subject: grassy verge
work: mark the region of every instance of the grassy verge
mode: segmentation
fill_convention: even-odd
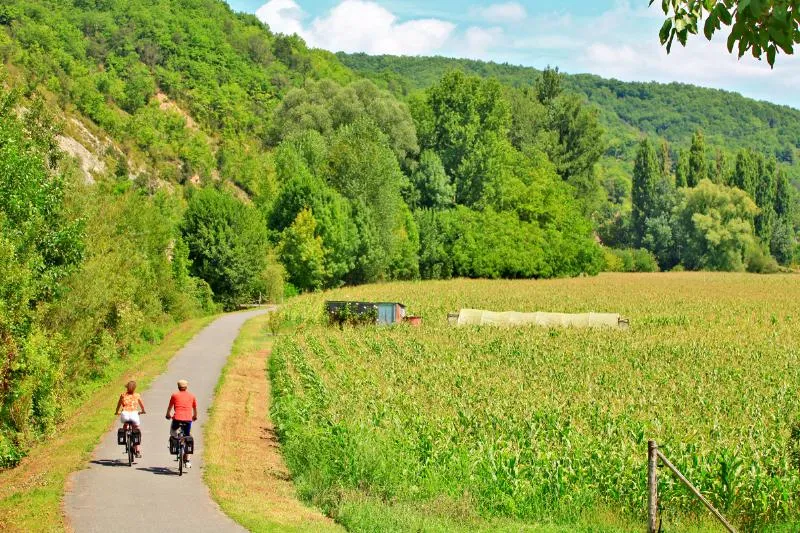
[[[296,497],[295,489],[282,459],[272,423],[269,417],[270,385],[266,377],[266,364],[272,343],[272,337],[264,331],[268,318],[265,314],[250,320],[244,325],[220,378],[205,435],[205,479],[213,497],[227,514],[251,531],[262,532],[341,531],[340,527],[320,513],[301,504]]]
[[[65,525],[62,510],[62,502],[67,475],[83,467],[101,437],[117,421],[111,414],[120,391],[129,379],[137,380],[140,390],[146,389],[153,378],[163,372],[172,356],[201,329],[212,321],[213,316],[186,321],[172,329],[156,347],[115,365],[108,373],[109,380],[88,395],[85,402],[70,408],[64,422],[50,438],[34,447],[26,458],[14,469],[0,472],[0,531],[64,531]]]

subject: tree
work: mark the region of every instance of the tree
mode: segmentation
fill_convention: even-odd
[[[559,71],[558,67],[552,68],[548,65],[542,72],[535,82],[535,93],[539,102],[547,106],[562,93],[563,76]]]
[[[659,163],[661,174],[662,176],[671,180],[672,176],[672,160],[671,160],[669,144],[666,139],[661,139],[659,147]]]
[[[509,139],[514,146],[520,150],[535,146],[542,149],[549,140],[548,124],[550,119],[547,106],[541,103],[535,90],[529,86],[521,89],[511,88],[507,89],[506,97],[512,107],[512,122],[509,134]]]
[[[41,105],[35,104],[24,113],[24,119],[19,119],[16,95],[0,91],[0,355],[0,468],[13,465],[20,458],[30,438],[48,429],[55,423],[63,392],[59,387],[62,360],[58,341],[44,329],[39,320],[46,308],[58,300],[65,291],[67,278],[84,262],[84,223],[71,217],[66,196],[68,181],[56,165],[59,153],[55,148],[51,129],[52,119],[46,116]]]
[[[723,25],[731,27],[727,42],[728,51],[732,53],[735,46],[739,58],[749,51],[754,57],[760,59],[764,53],[770,66],[774,65],[779,50],[788,55],[793,54],[793,45],[800,43],[800,0],[662,0],[662,8],[667,17],[659,33],[660,40],[669,53],[675,37],[684,47],[690,34],[698,34],[700,21],[704,19],[703,32],[708,41]],[[656,1],[650,0],[651,5]]]
[[[793,215],[793,206],[791,194],[791,187],[786,171],[782,168],[777,171],[775,193],[775,199],[773,208],[775,217],[775,222],[770,243],[770,251],[780,264],[788,264],[792,261],[796,242],[796,234],[792,223]]]
[[[391,267],[401,250],[406,250],[414,232],[408,230],[407,208],[401,195],[407,179],[402,172],[386,138],[370,119],[361,118],[352,124],[341,127],[331,140],[327,170],[328,183],[351,202],[353,213],[353,220],[358,228],[360,248],[356,267],[347,280],[353,282],[367,282],[390,278]]]
[[[701,181],[707,178],[707,172],[704,136],[700,130],[697,130],[692,138],[689,154],[689,165],[687,179],[687,186],[694,187]]]
[[[288,274],[288,280],[300,290],[315,290],[321,288],[326,278],[324,265],[325,257],[322,238],[316,235],[317,223],[311,211],[306,208],[299,212],[294,222],[282,233],[279,251],[279,256]]]
[[[796,236],[791,223],[787,220],[783,218],[779,218],[775,224],[769,245],[770,252],[780,264],[785,265],[790,264],[793,259],[794,251],[796,244]]]
[[[315,132],[291,138],[280,145],[276,151],[276,170],[279,180],[283,185],[271,206],[268,217],[269,228],[282,232],[294,222],[301,211],[310,209],[316,221],[316,234],[322,238],[325,251],[325,287],[340,286],[354,268],[359,244],[358,231],[353,220],[352,209],[347,199],[328,185],[320,175],[327,166],[328,151],[325,141]]]
[[[756,183],[754,200],[760,210],[754,221],[756,234],[763,243],[769,245],[772,235],[775,218],[776,180],[776,164],[774,159],[768,159],[760,156],[758,165],[759,177]]]
[[[478,212],[462,206],[457,206],[453,209],[437,212],[434,219],[422,223],[424,229],[437,231],[438,237],[429,239],[423,236],[425,259],[422,272],[439,272],[468,277],[507,278],[534,278],[597,273],[602,263],[602,254],[589,232],[578,223],[571,231],[555,232],[536,223],[522,221],[512,212],[497,212],[490,208]]]
[[[792,197],[792,188],[787,174],[784,168],[780,168],[777,173],[774,209],[776,214],[780,218],[784,218],[791,219],[793,206]]]
[[[688,186],[689,164],[689,154],[686,150],[682,149],[679,152],[678,160],[676,166],[675,185],[679,188]]]
[[[555,142],[544,149],[555,165],[559,175],[577,189],[579,197],[590,197],[600,188],[595,178],[594,168],[605,150],[604,131],[599,121],[597,109],[585,104],[584,98],[576,94],[566,94],[552,101],[549,111],[551,117],[547,127],[555,135]]]
[[[418,206],[424,208],[441,209],[453,205],[455,198],[455,189],[446,173],[439,157],[432,150],[424,150],[420,157],[419,165],[412,175],[411,181],[419,194]]]
[[[720,149],[716,149],[716,156],[714,162],[710,164],[709,173],[713,182],[717,184],[727,185],[729,180],[729,174],[728,161],[725,153]]]
[[[448,279],[452,277],[453,269],[452,257],[450,253],[452,245],[445,233],[441,212],[428,209],[421,209],[413,212],[420,235],[419,262],[419,271],[422,279]]]
[[[659,165],[655,151],[649,139],[645,138],[640,144],[638,149],[634,168],[632,186],[632,222],[633,240],[636,245],[640,246],[646,230],[646,220],[659,214],[655,212],[657,199],[657,186],[660,176]]]
[[[469,77],[458,71],[452,71],[447,74],[435,85],[427,90],[426,96],[432,122],[430,136],[427,140],[428,144],[422,147],[434,150],[440,156],[446,174],[452,177],[456,186],[458,203],[463,203],[464,191],[468,191],[470,187],[465,187],[462,165],[465,159],[490,138],[506,138],[511,124],[510,106],[503,96],[502,90],[497,80],[482,80],[476,77]],[[427,116],[422,111],[418,115]]]
[[[267,266],[268,240],[266,225],[259,213],[254,207],[245,204],[227,193],[209,187],[195,192],[191,198],[181,226],[182,236],[189,248],[193,274],[207,282],[213,291],[215,299],[230,310],[253,297],[253,287]]]
[[[675,211],[679,246],[679,256],[682,264],[689,269],[701,269],[731,271],[743,271],[746,265],[746,257],[749,250],[756,245],[753,229],[753,220],[759,209],[746,193],[738,189],[715,184],[707,179],[702,181],[694,188],[681,189],[680,199]]]
[[[730,184],[749,194],[751,198],[755,198],[756,183],[758,179],[758,155],[751,151],[747,150],[740,150],[737,154],[734,172]]]
[[[304,131],[313,130],[327,137],[342,126],[352,124],[361,119],[370,119],[386,137],[395,155],[400,163],[405,165],[408,159],[415,156],[419,151],[417,136],[412,118],[407,105],[393,97],[390,93],[379,89],[374,83],[368,80],[360,80],[343,87],[328,79],[317,82],[309,81],[303,88],[294,89],[287,94],[275,110],[272,137],[276,143]]]

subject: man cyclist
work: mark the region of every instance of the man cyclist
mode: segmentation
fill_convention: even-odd
[[[126,391],[120,395],[114,415],[120,416],[121,425],[130,424],[134,430],[140,428],[140,414],[146,414],[145,407],[141,398],[140,394],[135,392],[137,384],[132,380],[126,384]],[[141,458],[141,453],[140,444],[134,445],[134,453],[137,458]]]
[[[178,428],[182,427],[184,436],[189,436],[191,428],[192,422],[197,420],[197,408],[196,397],[188,391],[188,380],[181,379],[177,382],[178,392],[173,393],[169,402],[166,414],[166,419],[172,419],[171,428],[171,434],[174,435]],[[184,456],[184,460],[186,468],[191,468],[190,454],[186,453]]]

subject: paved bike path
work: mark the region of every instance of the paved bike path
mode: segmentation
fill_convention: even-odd
[[[239,532],[246,531],[220,511],[202,480],[203,427],[219,376],[244,321],[267,311],[260,309],[222,316],[196,335],[171,361],[166,372],[154,380],[149,389],[141,394],[148,413],[142,416],[142,456],[129,468],[123,446],[116,443],[117,424],[104,437],[96,449],[87,469],[74,473],[70,478],[64,504],[67,522],[76,533],[91,532],[139,533],[148,531],[193,532]],[[177,390],[176,381],[181,378],[189,380],[189,390],[196,395],[198,403],[198,419],[191,428],[195,443],[195,453],[192,458],[193,468],[178,476],[176,462],[168,450],[169,422],[164,416],[170,395]],[[109,417],[113,416],[114,405],[108,405]]]

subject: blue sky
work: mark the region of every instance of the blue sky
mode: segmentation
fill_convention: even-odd
[[[748,96],[800,108],[800,57],[779,56],[775,69],[771,70],[766,63],[747,56],[739,60],[725,49],[725,33],[710,42],[701,37],[690,42],[686,48],[676,45],[669,56],[658,43],[658,31],[663,21],[659,1],[650,9],[647,0],[499,0],[493,1],[463,0],[228,0],[234,10],[254,13],[275,31],[300,34],[310,45],[335,51],[421,55],[440,55],[498,61],[537,67],[552,65],[571,73],[587,72],[625,80],[680,82],[737,91]]]

